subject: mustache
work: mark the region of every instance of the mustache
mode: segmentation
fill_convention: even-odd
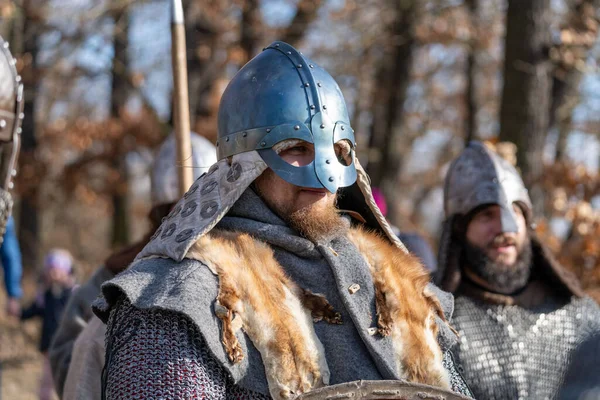
[[[491,248],[502,247],[511,245],[516,246],[516,240],[514,237],[502,234],[497,236],[489,243],[487,247]]]

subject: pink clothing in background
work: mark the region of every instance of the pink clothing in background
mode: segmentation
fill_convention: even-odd
[[[387,204],[384,196],[382,192],[379,188],[373,187],[372,188],[372,192],[374,200],[381,212],[382,212],[383,216],[387,216]]]

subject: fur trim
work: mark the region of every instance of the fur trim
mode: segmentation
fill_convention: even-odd
[[[301,288],[287,276],[275,259],[271,247],[245,233],[213,230],[195,243],[185,257],[205,263],[219,278],[219,291],[216,301],[215,313],[222,323],[222,342],[231,362],[238,363],[244,356],[235,333],[239,327],[246,333],[262,356],[271,396],[275,399],[288,399],[329,383],[329,372],[323,346],[316,335],[312,322],[323,319],[329,323],[340,324],[341,318],[323,296]],[[427,291],[428,274],[416,258],[402,251],[381,236],[359,229],[351,229],[349,237],[365,257],[371,269],[376,287],[376,301],[379,331],[384,336],[391,335],[394,342],[399,375],[408,381],[429,384],[449,389],[449,379],[442,363],[442,352],[436,340],[437,334],[436,315],[445,320],[441,305],[435,296]]]
[[[409,382],[422,383],[449,389],[449,378],[442,364],[442,353],[437,340],[438,329],[435,319],[436,315],[447,323],[441,304],[432,292],[426,289],[429,279],[429,274],[416,257],[399,249],[381,236],[360,228],[350,230],[349,238],[364,256],[373,276],[376,296],[377,322],[380,334],[384,336],[391,335],[396,353],[398,374]]]
[[[271,248],[266,244],[254,239],[248,234],[214,230],[198,240],[191,248],[186,257],[198,260],[208,265],[219,277],[219,292],[216,301],[216,314],[222,323],[222,342],[231,362],[238,363],[243,359],[244,355],[235,333],[234,318],[241,318],[241,327],[261,354],[271,395],[275,399],[287,399],[329,383],[329,372],[323,346],[316,336],[312,318],[323,319],[331,323],[341,323],[341,318],[322,296],[302,289],[287,277],[275,259]]]

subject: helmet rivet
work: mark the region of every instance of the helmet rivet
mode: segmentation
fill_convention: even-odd
[[[267,128],[266,131],[268,133],[272,132],[271,131],[271,128]]]
[[[248,133],[247,135],[247,132],[244,132],[243,135],[243,137],[247,137]]]
[[[330,160],[326,160],[326,164],[330,164],[332,162]]]
[[[280,47],[280,44],[278,43],[274,45],[276,46],[274,47]]]
[[[310,85],[307,81],[304,85],[305,87],[309,87]]]
[[[320,126],[321,129],[324,129],[325,127],[324,123],[323,125],[322,123]]]
[[[7,125],[6,120],[2,119],[1,121],[0,119],[0,129],[4,129],[6,126]]]
[[[293,53],[290,51],[288,51],[287,54],[290,55]]]
[[[313,105],[311,105],[310,108],[312,110],[314,110],[316,107]]]
[[[323,109],[327,109],[327,106],[325,105],[323,105]]]
[[[264,142],[261,142],[261,146],[264,147],[266,146],[266,142],[262,141]]]
[[[299,125],[295,125],[294,128],[294,130],[299,130],[300,128],[300,126]]]
[[[329,181],[332,182],[334,181],[334,178],[333,177],[329,177]]]
[[[309,66],[310,68],[314,68],[314,65],[310,64]]]
[[[345,126],[342,125],[341,128],[341,130],[345,130]]]
[[[302,68],[302,64],[298,64],[297,66],[298,68]]]
[[[319,82],[318,84],[317,82],[317,86],[320,87],[323,85]]]
[[[226,142],[229,142],[229,137],[226,137],[225,141],[226,139]]]

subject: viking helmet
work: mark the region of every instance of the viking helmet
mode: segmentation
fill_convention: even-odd
[[[466,215],[481,205],[494,204],[500,206],[502,215],[502,227],[505,232],[516,232],[518,228],[512,204],[517,203],[521,206],[526,217],[531,221],[532,207],[528,192],[519,174],[512,165],[480,142],[472,141],[456,160],[452,164],[447,173],[444,190],[444,209],[446,218],[456,215]]]
[[[297,186],[326,189],[333,193],[339,188],[353,185],[357,176],[352,153],[345,163],[336,156],[335,144],[344,140],[354,153],[355,142],[344,98],[335,80],[323,69],[286,43],[274,42],[243,67],[230,82],[221,99],[218,117],[218,160],[255,149],[268,166],[283,179]],[[316,158],[309,165],[297,167],[289,164],[282,159],[272,147],[278,143],[290,139],[299,140],[314,144]]]
[[[154,206],[173,203],[180,199],[180,195],[178,185],[178,168],[184,168],[184,166],[177,165],[176,154],[176,144],[175,137],[172,133],[161,145],[154,161],[151,173],[151,193],[152,203]],[[192,171],[195,180],[208,171],[209,167],[216,162],[216,148],[210,141],[194,132],[191,132],[192,158]]]
[[[16,62],[9,50],[9,44],[0,37],[0,134],[0,244],[11,212],[13,202],[9,190],[13,187],[12,179],[16,174],[16,163],[19,151],[21,128],[21,124],[23,117],[23,87],[15,66]]]
[[[443,289],[453,292],[459,285],[461,278],[457,257],[457,251],[453,249],[453,240],[454,226],[457,218],[462,218],[481,206],[494,204],[500,206],[502,228],[504,232],[518,232],[517,218],[513,208],[514,203],[518,204],[522,209],[527,221],[532,222],[532,205],[528,193],[520,176],[512,165],[480,142],[472,141],[451,165],[446,176],[444,191],[444,210],[446,219],[443,226],[438,257],[438,272],[435,280]]]

